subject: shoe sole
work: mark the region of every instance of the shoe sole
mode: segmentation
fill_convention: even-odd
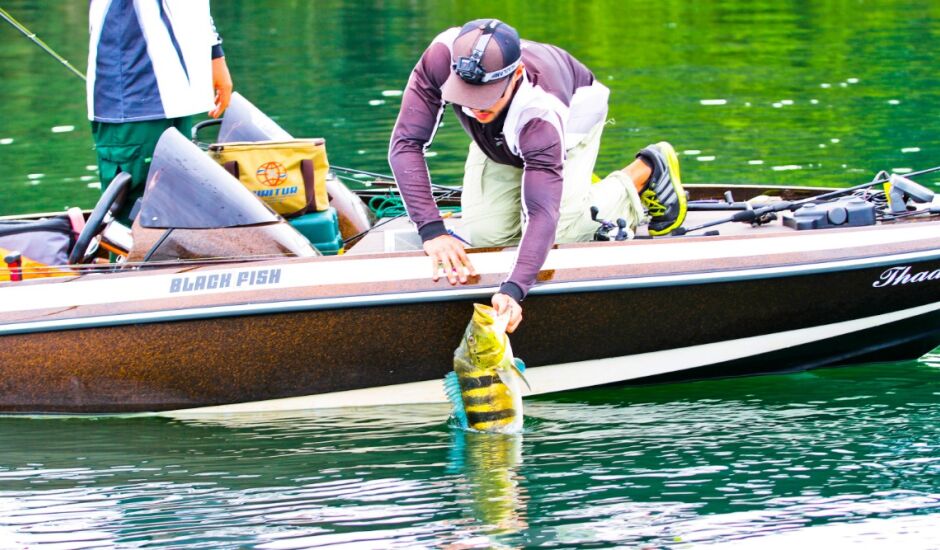
[[[685,193],[681,183],[681,178],[678,158],[673,147],[667,142],[661,142],[657,145],[663,146],[666,150],[664,156],[667,162],[669,168],[673,186],[679,202],[679,212],[674,222],[665,228],[656,230],[649,229],[647,233],[651,236],[659,236],[666,235],[682,225],[685,219],[687,211],[687,206]]]

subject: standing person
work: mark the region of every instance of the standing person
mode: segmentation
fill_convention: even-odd
[[[131,173],[132,186],[117,219],[131,225],[129,214],[137,198],[142,196],[151,158],[159,138],[168,127],[175,127],[188,136],[193,125],[192,115],[207,112],[216,119],[228,106],[233,86],[222,48],[211,17],[208,0],[90,0],[89,15],[90,42],[87,75],[87,96],[88,112],[97,153],[102,192],[119,172]]]
[[[466,163],[461,202],[465,229],[473,246],[520,245],[511,272],[491,301],[499,314],[510,314],[509,332],[515,330],[522,318],[521,302],[534,282],[554,242],[591,241],[599,225],[591,218],[590,206],[598,206],[600,219],[625,218],[632,228],[647,222],[649,235],[665,235],[681,225],[686,213],[686,198],[681,186],[678,159],[671,145],[663,141],[642,149],[631,164],[592,186],[591,180],[606,117],[609,92],[582,63],[558,47],[520,39],[515,29],[496,19],[478,19],[440,33],[423,53],[408,82],[390,144],[389,161],[410,217],[422,239],[425,252],[431,257],[435,281],[442,269],[451,284],[464,283],[476,272],[459,240],[448,234],[433,199],[424,151],[430,145],[448,102],[472,141]]]

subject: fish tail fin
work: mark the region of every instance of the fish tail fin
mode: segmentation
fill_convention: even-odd
[[[468,429],[469,423],[463,401],[462,394],[457,375],[455,372],[449,372],[444,378],[443,382],[445,394],[452,405],[453,411],[453,415],[461,428]]]

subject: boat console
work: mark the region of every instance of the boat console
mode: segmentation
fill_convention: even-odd
[[[102,240],[102,246],[112,252],[126,252],[126,261],[118,262],[118,267],[142,264],[199,260],[224,261],[280,257],[309,257],[321,254],[300,234],[173,127],[164,132],[156,147],[146,183],[146,189],[128,239],[125,232],[115,230],[120,224],[110,216],[119,206],[130,180],[122,175],[113,180],[88,217],[88,222],[77,238],[70,263],[77,264],[93,262],[97,255],[94,246],[87,252],[93,238],[99,235],[122,235],[126,244],[115,247],[114,238]]]
[[[129,262],[233,258],[243,259],[261,256],[315,256],[319,254],[313,246],[220,166],[207,157],[199,148],[172,127],[161,137],[154,154],[139,215],[134,224],[134,244],[128,255]]]

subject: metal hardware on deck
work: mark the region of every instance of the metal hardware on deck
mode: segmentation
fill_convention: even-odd
[[[623,241],[630,238],[630,231],[626,229],[626,221],[622,218],[618,218],[615,223],[608,220],[598,219],[599,209],[595,206],[590,207],[591,219],[601,225],[596,231],[594,237],[594,241],[611,241],[611,232],[616,228],[617,230],[613,239],[615,241]]]
[[[23,277],[22,268],[22,255],[17,251],[13,251],[4,257],[4,261],[6,264],[9,271],[9,280],[13,282],[22,281]]]
[[[783,225],[799,230],[828,228],[844,226],[853,227],[874,225],[876,221],[874,205],[858,197],[849,197],[829,203],[818,204],[812,203],[805,204],[794,212],[783,212]]]
[[[888,203],[892,214],[899,214],[908,211],[907,202],[909,198],[916,202],[925,203],[929,203],[933,201],[935,195],[934,192],[906,177],[895,174],[891,174],[886,185],[888,193]]]

